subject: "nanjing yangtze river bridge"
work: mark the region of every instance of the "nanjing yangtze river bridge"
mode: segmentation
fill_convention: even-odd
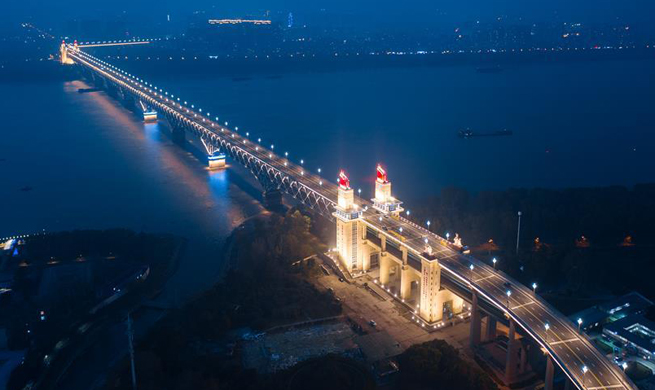
[[[347,176],[341,172],[338,184],[310,172],[303,166],[275,153],[272,147],[264,147],[260,142],[227,127],[200,110],[129,73],[86,53],[76,44],[61,43],[62,63],[78,67],[85,76],[114,95],[137,107],[143,107],[144,114],[167,120],[174,133],[196,137],[205,145],[210,159],[227,156],[243,165],[254,174],[267,193],[285,193],[335,222],[337,231],[335,258],[347,274],[357,276],[374,270],[379,273],[378,284],[397,298],[415,311],[417,326],[435,327],[443,320],[444,312],[461,314],[464,299],[471,303],[471,345],[481,342],[481,316],[487,316],[486,336],[495,335],[496,320],[507,324],[509,337],[505,371],[505,383],[511,383],[524,368],[525,351],[521,338],[532,340],[547,354],[546,389],[552,389],[553,375],[556,365],[562,370],[570,383],[580,389],[637,389],[620,368],[607,359],[577,327],[530,289],[491,266],[464,253],[459,246],[402,217],[401,203],[391,196],[391,185],[383,168],[378,166],[375,196],[372,200],[363,199],[353,193]],[[400,278],[400,288],[390,287]]]

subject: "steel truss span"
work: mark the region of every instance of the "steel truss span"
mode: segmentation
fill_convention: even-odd
[[[420,259],[426,243],[435,249],[436,260],[448,277],[476,292],[479,298],[492,305],[513,321],[546,352],[577,388],[589,390],[612,389],[637,389],[620,368],[608,360],[585,335],[579,333],[576,326],[532,291],[493,267],[472,257],[461,254],[441,237],[403,218],[389,218],[382,220],[369,201],[357,197],[356,202],[362,207],[362,220],[369,227]],[[336,206],[337,194],[337,185],[305,170],[303,166],[291,162],[288,158],[279,156],[272,150],[230,129],[198,111],[128,73],[92,56],[69,44],[66,48],[68,56],[87,73],[102,83],[106,88],[115,90],[121,98],[144,102],[166,118],[175,131],[188,132],[219,149],[251,171],[266,190],[278,190],[289,194],[304,204],[331,219]],[[390,230],[401,231],[404,239],[400,240],[393,234],[389,234]],[[511,286],[512,294],[507,296],[507,286]]]

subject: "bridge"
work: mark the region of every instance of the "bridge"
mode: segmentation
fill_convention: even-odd
[[[504,381],[511,384],[525,367],[526,352],[521,338],[529,338],[547,355],[546,390],[552,389],[555,366],[560,368],[568,379],[566,385],[588,390],[609,389],[637,389],[620,368],[608,360],[578,328],[532,290],[490,265],[462,252],[460,246],[403,217],[402,203],[391,195],[391,184],[383,167],[378,167],[374,199],[369,200],[356,196],[345,173],[341,172],[337,183],[310,172],[304,166],[276,153],[273,145],[265,146],[234,128],[205,112],[125,71],[82,51],[79,46],[63,43],[62,48],[62,63],[74,63],[92,80],[127,101],[136,102],[155,111],[171,125],[175,137],[183,138],[188,134],[199,138],[211,156],[222,152],[252,172],[264,188],[265,197],[285,193],[335,222],[337,231],[336,258],[343,268],[354,277],[365,274],[376,276],[376,282],[401,302],[412,308],[419,326],[436,328],[444,319],[444,315],[455,315],[462,312],[465,300],[471,304],[470,341],[474,347],[484,338],[495,337],[497,320],[507,323],[508,339]],[[487,317],[484,336],[481,329],[483,315]]]

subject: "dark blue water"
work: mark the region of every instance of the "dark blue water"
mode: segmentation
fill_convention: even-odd
[[[364,70],[346,72],[287,74],[276,77],[255,75],[249,80],[236,81],[229,77],[164,80],[153,80],[173,93],[252,134],[298,160],[302,157],[312,169],[320,168],[334,178],[341,167],[348,171],[355,186],[372,191],[375,163],[386,164],[396,192],[403,199],[416,199],[452,184],[475,190],[515,187],[553,187],[623,185],[655,180],[655,117],[652,110],[655,103],[655,60],[534,64],[509,67],[500,73],[482,75],[469,66]],[[508,129],[515,133],[510,137],[459,139],[456,131],[465,128],[482,133]]]
[[[192,154],[170,141],[157,124],[145,124],[115,101],[103,93],[78,93],[77,88],[89,86],[81,82],[59,83],[44,83],[0,85],[2,95],[14,97],[4,103],[5,112],[0,141],[0,169],[2,176],[0,187],[0,236],[48,231],[91,228],[95,229],[125,227],[138,231],[171,233],[189,238],[187,251],[168,293],[177,300],[200,291],[215,279],[223,262],[223,243],[234,227],[262,210],[251,190],[251,183],[243,181],[245,174],[236,167],[222,171],[211,172]]]
[[[436,192],[445,185],[459,185],[473,190],[515,187],[557,187],[626,184],[655,180],[655,118],[653,114],[655,75],[655,61],[607,61],[524,65],[510,68],[499,74],[479,74],[470,67],[404,68],[325,73],[284,74],[279,77],[254,76],[246,81],[223,77],[152,80],[200,107],[270,145],[313,168],[321,167],[326,177],[335,177],[339,168],[347,169],[354,185],[370,195],[376,162],[386,164],[396,193],[409,209],[413,200]],[[172,143],[157,125],[146,125],[103,93],[77,93],[83,82],[0,84],[3,101],[3,122],[0,132],[0,237],[13,234],[81,228],[124,227],[151,232],[168,232],[189,237],[189,250],[167,294],[185,296],[199,291],[213,281],[222,264],[222,244],[235,225],[260,212],[256,184],[238,167],[210,173],[192,153]],[[460,139],[455,133],[465,126],[480,132],[508,128],[515,133],[511,137]]]

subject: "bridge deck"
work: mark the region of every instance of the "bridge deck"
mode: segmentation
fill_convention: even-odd
[[[405,219],[386,217],[379,214],[368,200],[357,198],[355,202],[365,209],[363,219],[367,225],[418,255],[423,251],[426,237],[432,247],[443,270],[475,289],[481,298],[496,306],[510,317],[545,350],[562,369],[578,388],[591,389],[599,388],[626,389],[636,389],[635,385],[627,378],[621,370],[598,351],[587,337],[578,333],[576,327],[565,317],[528,288],[490,266],[470,256],[463,255],[454,249],[441,237]],[[174,113],[209,133],[239,147],[243,151],[276,169],[327,200],[332,206],[336,205],[337,185],[305,170],[302,166],[298,165],[251,140],[188,108],[141,83],[134,77],[69,45],[70,56],[78,63],[124,87],[135,95],[155,103],[158,109]],[[405,241],[401,242],[386,231],[391,230],[398,232],[401,227]],[[508,284],[512,292],[508,300],[506,293]],[[583,366],[588,367],[588,372],[583,374]],[[471,264],[475,265],[472,272],[469,268]],[[549,323],[549,331],[544,327]]]

